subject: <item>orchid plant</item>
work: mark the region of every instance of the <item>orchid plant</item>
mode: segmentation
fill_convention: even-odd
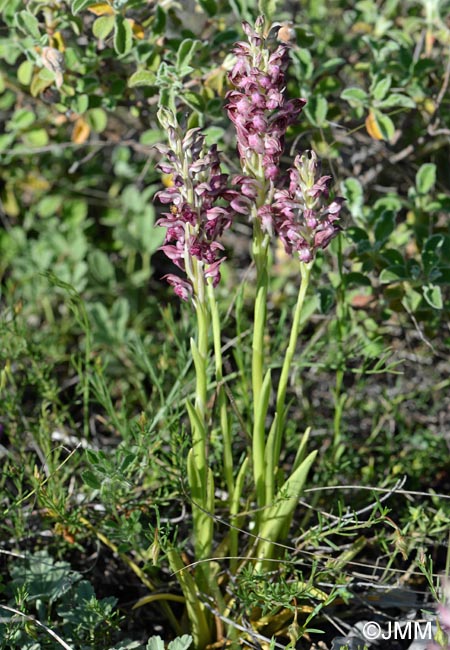
[[[208,406],[208,363],[213,351],[218,410],[223,441],[223,467],[227,490],[231,526],[227,553],[232,571],[236,570],[239,558],[238,519],[246,470],[252,471],[257,516],[252,531],[256,541],[240,564],[252,562],[256,571],[261,571],[274,557],[277,542],[287,531],[317,451],[307,454],[308,430],[303,433],[291,472],[281,485],[277,484],[287,413],[286,397],[288,381],[296,349],[302,311],[317,250],[326,248],[339,231],[339,220],[343,198],[329,198],[331,176],[321,176],[319,160],[313,151],[299,153],[288,171],[283,171],[281,163],[287,129],[299,119],[305,99],[286,99],[286,72],[289,62],[289,44],[281,43],[271,49],[269,37],[270,25],[260,16],[253,29],[247,22],[242,25],[248,41],[238,43],[234,49],[235,61],[228,78],[233,88],[227,94],[226,111],[235,128],[241,173],[230,179],[221,170],[220,156],[215,145],[207,149],[201,129],[190,129],[184,134],[171,110],[160,107],[159,121],[168,134],[168,145],[158,147],[165,159],[158,167],[173,180],[169,187],[158,193],[159,201],[169,206],[158,223],[167,229],[163,250],[181,272],[165,277],[183,301],[192,303],[197,319],[197,333],[190,341],[196,376],[195,400],[187,402],[192,441],[187,460],[187,476],[193,508],[193,531],[196,565],[194,575],[188,571],[174,548],[169,549],[168,557],[173,570],[177,573],[185,597],[196,647],[203,647],[211,640],[210,617],[202,593],[212,597],[218,610],[226,617],[228,600],[215,585],[216,563],[212,562],[214,523],[214,476],[208,461],[208,429],[212,414]],[[233,455],[232,425],[223,372],[221,322],[214,288],[220,283],[220,269],[225,260],[221,236],[239,215],[245,215],[253,226],[252,255],[256,272],[256,292],[254,306],[251,375],[253,410],[250,426],[251,444],[243,461],[236,467]],[[288,254],[298,258],[301,282],[280,376],[275,387],[270,369],[265,367],[268,293],[270,281],[270,244],[278,237]],[[275,394],[275,415],[267,431],[269,403]]]

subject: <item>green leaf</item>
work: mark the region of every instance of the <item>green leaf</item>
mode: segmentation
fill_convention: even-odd
[[[39,23],[36,17],[28,11],[24,10],[15,15],[15,22],[18,29],[31,36],[36,40],[40,39]]]
[[[156,76],[154,72],[147,70],[139,70],[132,74],[128,81],[128,87],[152,86],[156,84]]]
[[[419,306],[422,301],[422,297],[420,293],[412,288],[409,284],[405,284],[405,295],[402,300],[402,303],[406,310],[413,313],[417,310]]]
[[[121,15],[119,14],[115,16],[114,39],[114,48],[117,54],[121,57],[129,53],[132,47],[132,41],[133,37],[132,28],[130,22]]]
[[[441,290],[439,286],[431,284],[423,286],[423,295],[427,303],[432,307],[439,310],[443,308],[443,300]]]
[[[330,73],[335,69],[345,63],[344,59],[340,57],[334,57],[329,59],[328,59],[321,64],[317,72],[321,74],[324,72]],[[314,43],[314,37],[310,44]]]
[[[355,218],[362,217],[363,212],[364,198],[362,185],[358,179],[353,177],[350,177],[343,182],[343,195],[346,200],[346,208],[350,210],[351,215]]]
[[[73,0],[71,7],[72,13],[73,14],[75,15],[86,8],[87,7],[95,3],[96,0]]]
[[[379,101],[383,100],[386,96],[386,95],[390,88],[392,80],[390,75],[387,75],[386,77],[375,83],[374,87],[371,89],[372,93],[373,100]]]
[[[381,101],[377,103],[377,107],[382,109],[385,108],[398,107],[411,108],[415,108],[416,104],[413,99],[412,99],[406,95],[398,93],[393,93]]]
[[[97,476],[90,470],[84,470],[81,475],[83,482],[89,487],[92,489],[97,490],[101,488],[101,483]]]
[[[328,314],[330,311],[335,301],[335,292],[333,288],[327,287],[323,287],[318,290],[319,296],[319,306],[321,314]]]
[[[3,151],[11,146],[12,143],[14,142],[15,136],[14,134],[3,134],[5,135],[0,135],[0,151]]]
[[[437,234],[427,238],[422,251],[422,261],[425,273],[428,275],[433,268],[439,265],[441,258],[442,251],[445,239],[443,235]]]
[[[147,643],[146,650],[165,650],[164,642],[163,641],[160,636],[152,636],[148,641]]]
[[[204,113],[205,104],[203,98],[198,94],[191,91],[187,91],[182,94],[181,98],[188,106],[194,110],[198,111],[200,113]]]
[[[401,282],[408,279],[408,274],[406,270],[405,266],[393,265],[381,271],[379,279],[381,283],[386,284]]]
[[[355,87],[349,87],[344,90],[341,94],[341,99],[345,100],[351,105],[358,106],[366,104],[368,97],[367,93],[363,89]]]
[[[384,140],[389,141],[393,137],[395,130],[395,126],[392,120],[386,115],[380,112],[379,110],[373,109],[373,113],[377,123],[379,129],[382,135]]]
[[[431,191],[434,186],[436,182],[436,165],[433,163],[426,163],[421,166],[416,175],[416,184],[417,192],[422,195],[426,194]]]
[[[317,451],[312,451],[288,478],[276,496],[273,504],[267,511],[265,521],[258,534],[265,540],[259,543],[256,554],[263,562],[265,558],[270,557],[273,542],[278,540],[280,531],[286,526],[286,522],[289,522],[300,498],[308,473],[317,455]]]
[[[103,132],[106,127],[108,122],[108,118],[107,114],[105,110],[101,108],[92,108],[87,111],[86,118],[89,125],[94,132],[99,133]]]
[[[385,249],[382,253],[382,257],[384,261],[386,261],[388,266],[396,265],[400,265],[400,266],[404,265],[404,259],[400,251],[393,249]]]
[[[17,71],[17,78],[20,84],[27,86],[31,83],[32,75],[34,67],[32,61],[26,60],[21,63]]]
[[[25,109],[19,109],[13,114],[12,119],[8,122],[6,126],[7,130],[22,130],[26,129],[32,125],[35,121],[35,115],[32,111]]]
[[[344,275],[344,284],[346,288],[352,285],[361,286],[371,286],[371,282],[370,278],[366,275],[362,273],[358,272],[351,272]]]
[[[88,110],[89,104],[89,96],[86,94],[78,94],[75,99],[75,107],[76,111],[79,115],[83,114]]]
[[[188,634],[180,636],[171,641],[168,646],[168,650],[187,650],[192,643],[192,636]]]
[[[105,40],[114,28],[115,20],[115,15],[105,15],[97,18],[94,22],[92,27],[93,33],[95,37],[101,40]]]
[[[105,466],[107,459],[106,455],[102,450],[85,449],[85,453],[90,464],[97,466],[98,469],[101,466]]]
[[[160,34],[164,33],[166,25],[166,20],[167,20],[165,11],[158,4],[156,8],[155,16],[155,20],[152,26],[152,30],[153,34]]]
[[[201,46],[201,42],[196,40],[190,39],[189,38],[182,41],[179,46],[177,53],[176,62],[175,66],[179,75],[184,76],[189,73],[192,69],[189,65],[195,53],[199,48]]]
[[[299,73],[304,79],[310,79],[314,71],[314,66],[311,53],[308,48],[299,48],[292,51],[294,62],[298,63],[297,64],[298,68],[300,68]]]
[[[90,272],[96,282],[103,285],[107,284],[113,280],[115,276],[114,266],[113,266],[108,257],[103,251],[97,249],[89,253],[88,258],[88,264]]]
[[[408,278],[414,281],[418,280],[422,274],[422,269],[420,264],[416,259],[411,258],[406,261],[406,267]]]
[[[194,639],[195,647],[205,647],[210,641],[210,634],[209,627],[204,608],[199,597],[198,588],[193,577],[186,569],[185,565],[176,550],[172,547],[167,550],[167,556],[172,572],[177,574],[177,578],[186,599],[186,607]],[[149,648],[147,645],[147,650],[162,650],[159,646]]]
[[[258,3],[259,14],[263,15],[269,23],[272,22],[273,16],[275,15],[277,3],[277,0],[259,0]]]
[[[142,132],[139,140],[141,144],[149,146],[160,143],[167,137],[166,132],[152,128]],[[215,139],[214,142],[218,142]]]
[[[322,95],[316,96],[313,95],[309,100],[305,108],[305,112],[310,120],[314,125],[318,127],[322,127],[326,125],[327,121],[326,119],[328,110],[328,103],[326,99]]]
[[[224,135],[225,131],[222,127],[216,126],[210,126],[204,130],[205,140],[205,144],[209,147],[218,142],[221,141]]]
[[[215,1],[216,0],[199,0],[199,3],[203,10],[210,16],[214,16],[217,12],[217,5]]]
[[[43,128],[31,129],[33,130],[28,131],[22,135],[22,139],[25,144],[31,147],[39,147],[46,146],[49,141],[49,137],[47,131]]]
[[[111,319],[113,322],[114,329],[118,340],[122,341],[125,337],[128,322],[130,314],[130,308],[129,303],[125,297],[118,297],[114,303],[111,310]]]
[[[38,215],[42,218],[47,218],[53,216],[58,213],[62,203],[63,199],[61,195],[56,195],[48,194],[41,199],[37,205],[37,211]]]
[[[385,210],[377,219],[375,223],[374,229],[375,241],[378,243],[382,243],[387,240],[389,236],[393,231],[395,227],[395,215],[393,212]]]

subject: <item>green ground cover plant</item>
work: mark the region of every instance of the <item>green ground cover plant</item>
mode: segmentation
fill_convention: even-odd
[[[349,629],[361,620],[402,620],[407,612],[436,621],[435,602],[445,602],[440,576],[449,574],[449,462],[448,333],[450,257],[448,160],[450,51],[449,3],[442,0],[316,1],[301,3],[241,0],[188,2],[0,0],[0,114],[1,284],[0,329],[0,498],[0,648],[142,648],[297,647],[346,647]],[[434,643],[446,648],[447,610],[442,607]],[[385,647],[406,647],[392,638]]]

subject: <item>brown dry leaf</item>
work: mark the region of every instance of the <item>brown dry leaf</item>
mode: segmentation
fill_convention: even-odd
[[[373,295],[361,294],[357,294],[352,297],[351,302],[351,306],[355,309],[363,309],[372,305],[375,299]]]
[[[86,9],[97,16],[110,15],[114,15],[115,13],[114,9],[106,2],[102,2],[91,5]]]
[[[62,52],[57,49],[53,47],[43,47],[41,55],[41,59],[44,67],[55,74],[55,79],[56,87],[59,88],[63,85],[64,56]]]
[[[80,116],[75,122],[71,137],[71,141],[77,144],[82,144],[88,140],[90,133],[90,128],[87,122]]]
[[[51,47],[45,47],[42,49],[41,58],[42,62],[45,68],[53,72],[62,72],[64,69],[64,55],[60,51],[55,48]]]
[[[370,136],[374,139],[379,140],[383,140],[383,136],[376,120],[376,118],[372,110],[369,110],[369,113],[365,121],[366,130]]]

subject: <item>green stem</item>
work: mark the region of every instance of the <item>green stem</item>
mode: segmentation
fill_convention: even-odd
[[[257,288],[255,301],[253,339],[252,346],[252,382],[253,396],[255,407],[259,398],[263,380],[264,368],[264,338],[267,315],[267,303],[268,281],[267,265],[268,263],[268,240],[264,236],[259,225],[259,222],[255,221],[254,229],[253,252],[257,273]]]
[[[290,334],[289,343],[286,351],[278,387],[277,395],[276,410],[280,417],[283,414],[288,380],[292,362],[295,353],[300,327],[301,316],[303,307],[309,284],[313,262],[306,263],[300,262],[301,281]]]
[[[271,449],[267,449],[266,460],[267,473],[266,476],[266,503],[270,504],[274,498],[275,488],[275,476],[276,470],[279,465],[279,459],[286,418],[286,409],[285,405],[288,380],[296,348],[300,327],[302,311],[309,284],[313,262],[306,263],[300,261],[301,283],[297,299],[290,335],[288,346],[286,350],[278,386],[276,402],[276,416],[274,426],[274,436],[269,436]]]
[[[263,508],[265,504],[265,470],[264,466],[265,444],[265,428],[264,397],[263,392],[265,348],[264,340],[267,317],[267,298],[269,278],[267,269],[268,263],[268,249],[269,239],[262,231],[258,219],[254,219],[253,254],[257,272],[257,288],[254,312],[252,352],[252,374],[253,408],[254,419],[253,426],[253,470],[258,508]],[[258,513],[256,521],[260,521],[260,513]]]
[[[205,299],[205,283],[202,266],[194,259],[190,260],[194,289],[194,298],[197,320],[197,341],[191,340],[191,348],[195,369],[196,379],[195,402],[193,406],[190,402],[186,402],[191,426],[192,446],[187,458],[187,471],[190,490],[193,503],[193,521],[195,556],[197,560],[205,559],[211,556],[213,532],[214,490],[213,474],[207,463],[208,443],[207,390],[208,376],[207,378],[209,316],[208,305]],[[210,578],[210,563],[204,563],[199,566],[196,572],[196,581],[201,591],[209,594]]]
[[[198,340],[197,347],[199,355],[199,362],[196,366],[196,388],[195,407],[202,423],[205,423],[207,395],[207,368],[208,346],[208,329],[209,321],[207,309],[205,303],[198,303],[196,307],[198,334]]]
[[[223,371],[222,354],[221,331],[219,311],[212,284],[208,283],[208,296],[210,308],[212,326],[214,347],[215,366],[221,431],[223,439],[223,455],[224,471],[230,502],[232,501],[234,489],[233,468],[232,440],[230,423],[228,416],[227,400],[223,382]]]
[[[345,285],[343,256],[342,249],[342,239],[340,235],[337,239],[338,247],[337,259],[340,282],[336,291],[337,299],[336,324],[338,359],[338,365],[336,373],[336,377],[335,388],[333,392],[335,405],[335,410],[333,428],[333,444],[332,449],[334,462],[338,463],[340,456],[344,449],[342,442],[342,419],[343,411],[347,397],[345,393],[342,394],[345,365],[343,346],[345,323],[349,322],[350,317],[344,289]]]

